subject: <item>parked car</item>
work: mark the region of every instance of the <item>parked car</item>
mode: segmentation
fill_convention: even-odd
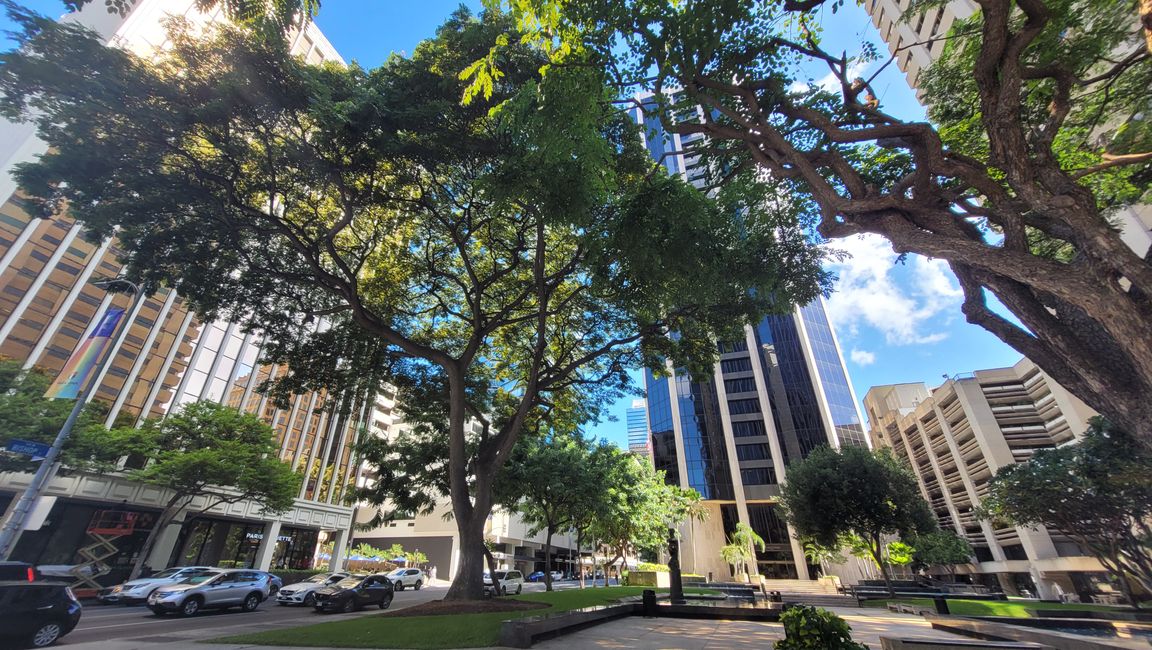
[[[500,585],[498,594],[490,574],[484,573],[484,580],[483,589],[486,596],[498,595],[503,596],[511,592],[517,595],[521,593],[523,588],[524,578],[521,572],[517,570],[511,570],[507,571],[496,571],[495,575]]]
[[[265,598],[271,598],[275,596],[283,586],[283,580],[278,576],[269,572],[263,571],[255,571],[258,573],[266,580],[265,591]]]
[[[419,591],[428,580],[422,570],[414,568],[398,568],[385,576],[393,583],[396,591],[402,591],[407,587],[411,587]]]
[[[314,607],[316,612],[335,611],[347,613],[375,604],[382,610],[390,606],[394,596],[394,584],[386,575],[371,575],[369,576],[349,576],[334,584],[319,588],[315,592],[315,602]]]
[[[326,586],[335,584],[348,577],[347,573],[323,573],[314,575],[303,581],[284,586],[277,592],[276,599],[278,604],[284,606],[292,604],[313,607],[316,603],[315,591]]]
[[[171,567],[145,578],[140,578],[123,583],[101,591],[96,599],[103,604],[125,603],[126,604],[146,602],[153,591],[162,586],[178,584],[193,576],[213,572],[219,570],[208,566],[190,566],[186,567]]]
[[[194,575],[179,583],[160,587],[153,591],[147,602],[153,613],[159,616],[174,612],[184,616],[191,616],[203,609],[225,609],[238,606],[244,611],[254,611],[266,597],[267,580],[264,573],[247,569],[223,569]]]
[[[545,575],[543,571],[537,571],[528,575],[526,579],[529,582],[536,582],[543,581]]]
[[[562,580],[564,576],[562,571],[554,570],[550,572],[552,581]]]
[[[4,561],[0,563],[0,581],[15,581],[32,582],[41,578],[41,574],[36,567],[29,563],[16,561]]]
[[[10,642],[37,648],[51,646],[74,629],[81,618],[82,608],[71,589],[66,585],[54,583],[7,580],[0,582],[0,647],[11,647]]]

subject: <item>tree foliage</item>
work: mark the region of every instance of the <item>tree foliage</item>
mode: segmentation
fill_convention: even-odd
[[[127,479],[165,490],[165,506],[145,541],[132,570],[133,577],[139,574],[160,533],[181,513],[199,514],[223,504],[247,501],[257,503],[267,515],[281,514],[291,508],[300,490],[301,477],[278,458],[278,448],[272,428],[256,416],[213,402],[193,402],[160,420],[148,420],[139,428],[126,428],[107,431],[102,444],[117,455],[131,457],[136,468],[124,471]],[[194,511],[188,509],[197,500],[204,504]]]
[[[914,548],[913,558],[916,563],[928,569],[936,566],[943,567],[950,575],[954,577],[956,565],[970,563],[973,557],[973,550],[967,540],[951,531],[945,530],[939,530],[915,536],[911,540],[911,544]]]
[[[462,569],[449,598],[479,598],[483,525],[493,504],[492,482],[523,431],[578,395],[589,412],[627,388],[627,367],[662,364],[666,356],[696,367],[712,362],[714,336],[816,296],[827,285],[819,250],[810,245],[792,207],[745,199],[770,192],[754,173],[710,199],[653,165],[629,122],[609,103],[600,71],[588,67],[540,77],[541,56],[533,49],[511,43],[501,53],[502,75],[487,102],[459,103],[464,86],[457,73],[499,43],[509,42],[510,22],[496,14],[476,18],[461,10],[409,58],[393,57],[378,69],[306,63],[290,55],[283,39],[254,39],[236,28],[214,27],[202,41],[176,23],[169,48],[153,62],[104,45],[80,29],[18,12],[20,50],[0,57],[0,108],[8,118],[34,120],[50,151],[17,171],[22,186],[45,202],[65,199],[73,214],[99,234],[117,233],[134,276],[175,287],[202,316],[236,319],[275,342],[267,356],[292,368],[287,380],[295,387],[343,389],[336,380],[390,374],[439,395],[447,414],[447,481],[464,549]],[[481,424],[472,454],[465,425],[468,420]],[[298,356],[328,346],[325,365]]]
[[[1152,37],[1152,3],[1142,1],[1139,22],[1131,0],[979,0],[977,14],[930,41],[948,40],[943,56],[921,77],[933,124],[898,118],[879,104],[869,78],[854,78],[851,70],[880,60],[871,46],[847,53],[821,38],[821,25],[839,5],[825,0],[765,0],[754,2],[697,2],[622,0],[489,0],[512,11],[526,39],[548,53],[554,69],[592,65],[610,70],[626,103],[635,91],[655,91],[655,100],[637,103],[674,133],[706,135],[705,153],[721,183],[728,172],[754,166],[789,185],[796,200],[809,202],[821,235],[832,239],[874,232],[887,238],[898,254],[914,253],[947,261],[964,291],[964,315],[1022,353],[1116,424],[1145,436],[1152,411],[1152,264],[1125,244],[1110,218],[1134,201],[1146,200],[1152,166],[1152,123],[1147,88],[1152,86],[1152,51],[1143,40]],[[498,71],[499,56],[488,56],[468,71],[477,84]],[[828,93],[811,80],[822,71],[830,72],[836,91]],[[939,9],[939,2],[915,2],[904,18]],[[919,43],[904,43],[892,58],[903,56]],[[1008,317],[989,306],[999,301],[1012,315]]]
[[[1138,583],[1145,592],[1152,592],[1152,454],[1132,437],[1096,417],[1080,443],[1055,449],[1038,450],[1029,462],[1004,467],[990,480],[988,496],[980,506],[984,516],[1018,526],[1047,526],[1068,536],[1099,561],[1118,581],[1124,593],[1134,605],[1132,581]]]
[[[906,538],[935,529],[936,524],[911,472],[886,450],[874,452],[860,447],[849,446],[836,450],[826,447],[817,448],[807,458],[791,465],[780,495],[787,519],[799,536],[826,548],[840,548],[845,537],[857,537],[878,566],[892,593],[885,551],[885,537],[895,535]]]
[[[0,359],[0,471],[35,471],[40,461],[32,461],[30,457],[3,451],[11,440],[24,440],[52,444],[75,404],[74,400],[59,400],[44,398],[45,393],[53,380],[52,375],[40,368],[22,369],[19,361]],[[71,436],[62,450],[61,460],[66,471],[108,471],[114,469],[120,457],[103,445],[104,435],[103,420],[107,409],[102,403],[94,402],[84,408]]]

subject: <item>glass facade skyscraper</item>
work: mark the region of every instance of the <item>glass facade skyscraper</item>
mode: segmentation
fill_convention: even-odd
[[[789,464],[803,458],[818,446],[869,445],[841,352],[821,298],[788,314],[769,316],[754,327],[746,327],[743,339],[719,342],[720,358],[710,377],[695,377],[671,366],[660,376],[646,372],[649,430],[655,468],[665,471],[667,481],[698,490],[715,513],[703,523],[694,523],[686,533],[681,560],[687,570],[724,580],[730,571],[718,553],[739,521],[749,524],[767,543],[767,549],[757,552],[757,571],[768,578],[809,578],[810,571],[778,508],[779,489]],[[643,127],[648,151],[669,173],[682,175],[689,182],[701,188],[707,171],[692,150],[701,137],[667,133],[656,120],[633,108],[634,119]],[[641,106],[650,102],[650,97],[639,97]]]

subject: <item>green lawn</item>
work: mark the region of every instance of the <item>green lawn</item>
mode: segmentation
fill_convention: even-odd
[[[592,606],[609,604],[622,597],[640,595],[645,587],[609,587],[533,593],[510,597],[521,600],[549,603],[551,608],[495,613],[413,617],[387,617],[376,615],[293,628],[219,638],[212,642],[268,645],[434,649],[484,647],[497,645],[500,622],[514,618],[539,615]]]
[[[1027,610],[1114,610],[1118,608],[1105,605],[1073,603],[1069,604],[1014,601],[992,601],[948,599],[949,610],[953,615],[975,616],[1031,617]],[[890,602],[927,607],[933,607],[933,600],[929,598],[899,598],[895,599],[869,600],[864,602],[864,606],[883,608]]]

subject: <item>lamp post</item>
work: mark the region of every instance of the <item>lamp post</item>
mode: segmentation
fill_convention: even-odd
[[[43,495],[44,489],[55,475],[58,468],[58,460],[64,445],[70,436],[73,428],[91,394],[96,388],[96,379],[100,377],[113,356],[115,343],[102,352],[102,358],[94,370],[88,384],[78,396],[73,408],[43,460],[0,531],[0,561],[7,560],[24,529],[25,521]],[[129,320],[139,301],[143,299],[143,293],[135,283],[121,279],[111,279],[91,283],[107,291],[113,291],[125,288],[135,296],[124,323],[119,324],[114,335],[109,340],[115,342],[123,328],[130,326]]]

